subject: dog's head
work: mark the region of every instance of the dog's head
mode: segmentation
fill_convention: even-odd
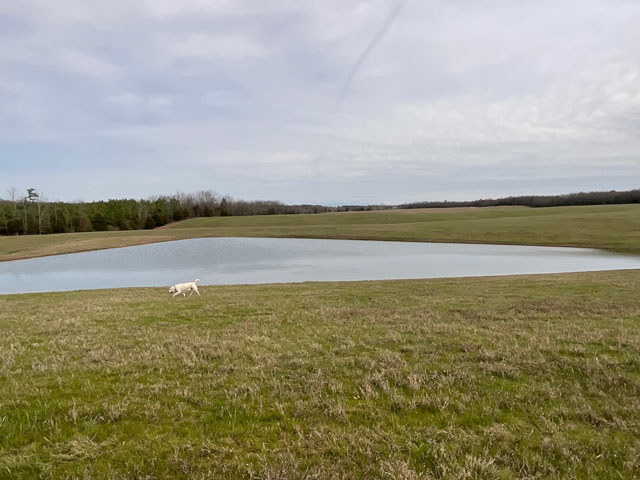
[[[169,288],[169,292],[170,294],[175,292],[176,290],[175,286],[173,286]]]

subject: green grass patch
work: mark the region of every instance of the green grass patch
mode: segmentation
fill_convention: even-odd
[[[171,298],[164,289],[107,290],[0,296],[0,478],[52,479],[65,478],[505,478],[635,478],[640,469],[640,272],[623,271],[533,276],[370,282],[201,287],[202,297]]]
[[[0,237],[0,261],[157,242],[205,237],[275,237],[320,238],[505,244],[588,247],[640,254],[640,204],[546,208],[504,207],[400,210],[329,213],[324,214],[197,218],[180,222],[155,230],[112,232],[100,232],[14,237]]]

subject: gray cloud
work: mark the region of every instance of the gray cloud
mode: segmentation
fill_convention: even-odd
[[[400,13],[398,0],[347,1],[327,0],[260,2],[245,0],[195,1],[102,2],[25,0],[0,4],[0,193],[11,186],[34,186],[57,198],[138,196],[206,188],[248,198],[276,198],[289,202],[343,203],[467,198],[508,194],[637,187],[640,182],[640,7],[637,1],[511,2],[496,0],[480,3],[467,1],[408,2]]]

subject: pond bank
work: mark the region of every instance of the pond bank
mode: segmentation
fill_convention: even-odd
[[[282,283],[316,281],[346,281],[535,274],[640,268],[640,257],[587,249],[549,247],[467,244],[273,238],[205,238],[158,243],[146,245],[0,263],[0,291],[4,293],[19,293],[89,289],[167,286],[200,278],[200,285]]]

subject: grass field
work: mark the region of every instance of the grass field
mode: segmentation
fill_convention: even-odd
[[[482,243],[568,246],[601,248],[614,251],[640,254],[640,205],[614,205],[542,208],[508,207],[396,210],[299,215],[199,218],[176,223],[156,230],[144,231],[100,232],[18,237],[0,237],[0,261],[164,241],[203,237],[288,237]]]
[[[132,479],[207,478],[341,478],[632,479],[640,475],[640,272],[623,271],[556,275],[410,281],[201,287],[202,297],[170,299],[164,289],[111,290],[0,296],[0,478],[21,479],[86,478]]]

